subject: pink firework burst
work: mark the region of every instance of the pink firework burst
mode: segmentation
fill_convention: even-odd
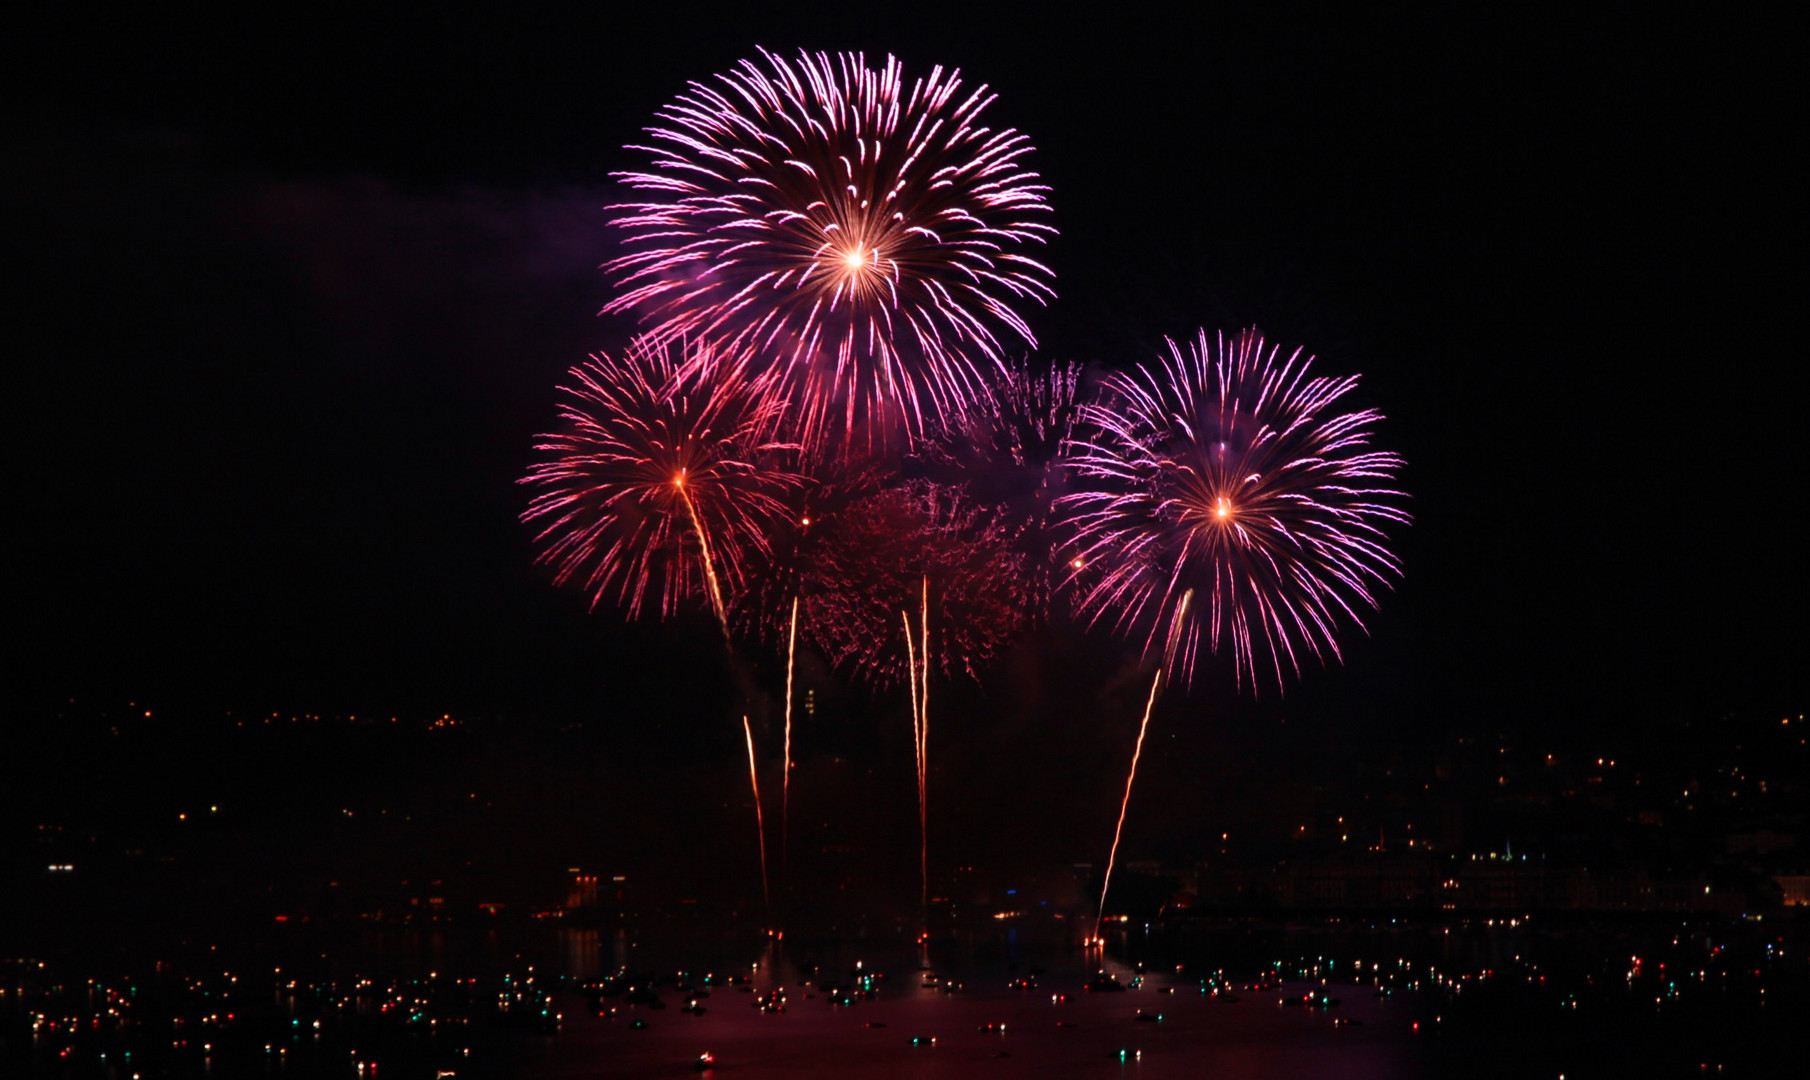
[[[1214,651],[1228,641],[1240,683],[1248,676],[1256,688],[1258,655],[1267,655],[1279,687],[1286,667],[1299,675],[1301,652],[1337,658],[1340,623],[1362,626],[1361,609],[1376,607],[1376,592],[1401,574],[1383,526],[1410,522],[1394,480],[1404,461],[1396,454],[1371,448],[1372,430],[1382,418],[1376,410],[1339,411],[1339,401],[1357,386],[1357,377],[1311,377],[1311,359],[1298,350],[1284,359],[1253,330],[1213,343],[1203,331],[1187,351],[1173,343],[1157,364],[1108,378],[1105,402],[1081,406],[1082,417],[1098,431],[1075,446],[1069,463],[1083,488],[1059,500],[1072,530],[1073,575],[1083,616],[1142,639],[1142,649],[1188,679],[1203,640]]]
[[[684,348],[637,339],[619,359],[601,355],[571,369],[558,432],[540,436],[535,448],[544,457],[522,481],[539,489],[522,517],[539,525],[540,561],[556,567],[556,582],[578,586],[597,604],[614,599],[636,618],[652,596],[664,615],[700,594],[727,628],[724,594],[738,588],[749,554],[764,552],[771,523],[784,514],[786,497],[800,479],[785,466],[790,449],[775,436],[785,406],[749,381],[744,363],[723,361],[708,346]]]
[[[658,112],[648,145],[629,147],[652,157],[649,167],[618,174],[642,199],[612,207],[630,251],[605,265],[623,291],[604,310],[637,314],[657,341],[683,336],[707,341],[727,352],[759,355],[796,404],[806,440],[863,438],[878,446],[965,397],[976,387],[978,361],[1002,362],[1001,336],[1034,343],[1033,333],[1013,305],[1053,298],[1052,272],[1029,253],[1053,235],[1045,186],[1024,166],[1031,144],[1016,130],[986,127],[981,116],[994,98],[985,86],[965,90],[958,72],[940,67],[909,82],[896,59],[872,67],[861,53],[800,53],[792,60],[764,51],[710,82],[697,82]]]

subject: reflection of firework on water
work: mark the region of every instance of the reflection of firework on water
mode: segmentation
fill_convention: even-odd
[[[1052,235],[1044,187],[1023,164],[1031,145],[1016,130],[982,127],[981,116],[993,99],[985,86],[965,92],[958,73],[938,67],[909,83],[896,59],[871,67],[862,54],[801,53],[790,61],[766,50],[710,83],[696,82],[661,110],[644,151],[653,159],[645,170],[620,174],[641,200],[612,208],[632,250],[606,265],[624,291],[605,310],[635,312],[659,340],[683,336],[711,341],[727,351],[755,350],[780,362],[808,440],[866,429],[871,440],[966,396],[976,382],[975,361],[1001,361],[1000,333],[1034,341],[1013,303],[1050,299],[1052,273],[1026,253]]]
[[[1082,366],[1070,363],[1043,368],[1021,358],[999,373],[984,393],[944,419],[922,446],[922,454],[934,475],[947,482],[960,482],[973,503],[986,507],[1007,531],[1011,545],[1024,559],[1024,589],[1031,619],[1048,619],[1055,583],[1065,575],[1056,572],[1056,540],[1051,528],[1053,505],[1069,476],[1061,460],[1066,448],[1078,435],[1082,385]]]
[[[594,605],[614,599],[636,617],[652,594],[662,614],[701,593],[721,620],[726,618],[724,591],[737,587],[749,556],[764,551],[770,521],[785,510],[784,498],[798,480],[778,463],[786,450],[773,435],[784,405],[757,391],[741,365],[724,363],[709,349],[652,346],[640,339],[620,359],[600,356],[571,369],[559,432],[540,436],[535,449],[545,457],[522,480],[539,488],[523,518],[539,523],[540,560],[555,567],[558,583],[576,585],[591,596]]]
[[[1081,406],[1082,417],[1100,430],[1073,448],[1072,466],[1082,489],[1059,500],[1074,529],[1073,553],[1090,571],[1077,604],[1086,617],[1140,637],[1146,655],[1172,654],[1171,673],[1188,681],[1204,632],[1209,649],[1228,640],[1240,681],[1248,674],[1255,689],[1257,655],[1267,653],[1279,686],[1286,665],[1299,673],[1299,650],[1337,657],[1336,628],[1346,621],[1362,626],[1358,607],[1375,607],[1375,591],[1400,573],[1381,526],[1410,521],[1392,484],[1403,462],[1397,454],[1369,449],[1371,430],[1382,417],[1374,410],[1334,411],[1358,379],[1309,377],[1310,359],[1297,351],[1285,360],[1253,330],[1214,345],[1203,332],[1186,353],[1173,342],[1159,364],[1109,378],[1106,402]],[[1194,599],[1183,619],[1175,616],[1191,591]]]
[[[832,659],[883,690],[910,679],[916,669],[900,625],[901,612],[909,612],[915,623],[927,607],[928,645],[919,640],[915,664],[927,664],[949,676],[960,672],[971,677],[1001,653],[1026,622],[1022,558],[1011,549],[1005,528],[947,487],[918,483],[880,491],[848,506],[822,553],[825,574],[838,588],[824,597],[814,635]]]

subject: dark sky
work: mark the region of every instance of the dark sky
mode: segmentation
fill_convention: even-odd
[[[1625,16],[1465,5],[1327,15],[1268,5],[1203,5],[1185,19],[931,5],[644,6],[454,15],[449,8],[349,17],[309,4],[216,20],[155,7],[107,18],[59,13],[19,39],[8,167],[13,461],[9,605],[29,641],[12,649],[16,694],[117,693],[267,707],[573,710],[655,693],[675,671],[721,688],[707,626],[624,626],[551,587],[518,520],[532,433],[551,424],[555,383],[587,351],[622,344],[626,328],[595,316],[609,294],[597,266],[613,252],[601,210],[638,128],[672,94],[764,46],[895,52],[913,72],[942,62],[999,91],[992,117],[1030,133],[1057,210],[1057,303],[1031,317],[1049,357],[1121,364],[1148,357],[1164,335],[1253,324],[1318,354],[1325,371],[1357,371],[1409,466],[1417,524],[1402,540],[1408,575],[1342,669],[1309,674],[1290,708],[1442,724],[1641,725],[1653,716],[1802,708],[1805,692],[1800,168],[1804,123],[1786,27],[1755,13],[1632,9]]]

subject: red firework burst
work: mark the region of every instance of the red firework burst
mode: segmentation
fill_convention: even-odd
[[[1022,630],[1026,618],[1021,557],[1010,547],[1004,528],[949,488],[920,483],[882,490],[849,506],[821,554],[825,576],[836,588],[825,594],[816,635],[830,658],[884,690],[910,678],[914,664],[925,664],[923,640],[909,640],[901,618],[908,615],[912,634],[920,633],[928,618],[928,662],[948,676],[960,672],[974,678]]]
[[[571,369],[558,432],[540,436],[535,449],[546,457],[521,481],[539,488],[523,518],[539,524],[540,561],[556,567],[556,581],[582,588],[595,606],[611,598],[636,618],[652,594],[664,615],[700,593],[727,628],[725,591],[734,594],[750,556],[765,551],[771,524],[785,514],[787,496],[800,479],[783,464],[790,448],[775,435],[784,406],[749,381],[744,363],[724,361],[709,347],[662,346],[640,339],[618,359],[602,355]]]
[[[838,535],[849,523],[849,510],[877,494],[891,477],[877,467],[856,463],[819,463],[785,496],[785,513],[771,522],[766,548],[744,565],[745,579],[731,611],[736,629],[775,643],[785,643],[795,626],[813,649],[824,646],[819,627],[826,626],[825,613],[843,602],[837,598],[846,585],[837,575],[832,555],[839,547]],[[790,612],[794,601],[798,601],[798,619],[794,625]]]

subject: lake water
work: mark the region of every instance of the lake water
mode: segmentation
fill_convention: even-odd
[[[198,938],[129,988],[67,977],[89,960],[61,959],[62,974],[16,976],[0,1006],[0,1075],[78,1080],[560,1080],[673,1077],[1215,1077],[1229,1080],[1400,1077],[1772,1076],[1803,1062],[1810,1023],[1798,937],[1664,923],[1560,926],[1235,920],[1117,929],[1105,953],[1074,947],[1064,926],[997,926],[919,947],[894,937],[774,941],[737,922],[704,920],[624,929],[300,927],[212,944]],[[623,978],[602,995],[598,981],[624,971],[643,974],[664,1008],[640,1002]],[[1136,989],[1113,993],[1083,989],[1100,968]],[[24,1022],[37,1012],[77,1022],[33,1031]],[[1337,1007],[1284,1006],[1309,993],[1336,997]],[[499,995],[520,996],[513,1013],[498,1012]],[[874,991],[843,1000],[826,987]],[[756,1007],[783,991],[784,1011]]]

